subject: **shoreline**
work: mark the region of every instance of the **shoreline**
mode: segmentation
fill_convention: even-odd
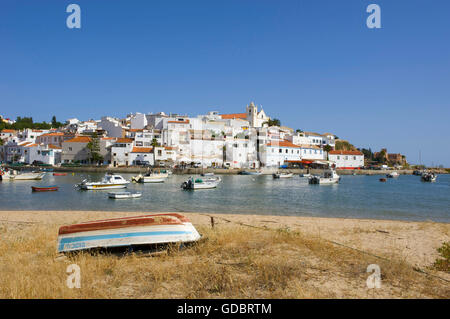
[[[272,230],[284,230],[299,231],[307,236],[311,236],[334,242],[356,249],[383,256],[390,256],[395,255],[418,267],[429,267],[438,256],[437,249],[445,242],[450,241],[450,223],[427,221],[410,221],[379,219],[342,218],[330,217],[316,217],[240,214],[230,214],[191,212],[180,212],[189,218],[195,226],[210,227],[212,217],[216,226],[225,225],[229,226],[236,225]],[[6,211],[0,211],[0,224],[48,224],[62,226],[68,224],[84,222],[99,219],[162,213],[169,212],[135,212],[113,211],[56,211],[20,210]],[[444,274],[450,279],[450,274]]]

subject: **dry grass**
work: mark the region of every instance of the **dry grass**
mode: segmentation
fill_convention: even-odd
[[[323,240],[284,229],[274,230],[264,230],[229,224],[212,228],[205,226],[196,227],[205,238],[191,247],[180,250],[173,249],[153,257],[137,253],[125,256],[80,254],[72,257],[60,258],[56,252],[56,237],[58,225],[32,224],[0,224],[0,298],[448,298],[450,293],[448,284],[438,279],[420,274],[404,261],[392,255],[392,261],[381,260],[343,247],[337,246]],[[374,263],[381,267],[382,277],[382,289],[367,289],[367,266]],[[65,269],[73,262],[81,267],[81,289],[69,289],[66,285],[67,274]]]

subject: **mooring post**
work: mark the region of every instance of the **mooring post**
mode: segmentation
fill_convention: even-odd
[[[210,219],[211,217],[211,227],[214,228],[214,217],[211,216]]]

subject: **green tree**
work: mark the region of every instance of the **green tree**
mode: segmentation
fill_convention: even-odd
[[[328,157],[328,153],[332,150],[334,149],[329,145],[328,144],[324,146],[323,149],[326,153],[327,151],[327,160],[329,159]]]
[[[279,119],[273,118],[275,119],[270,119],[262,124],[268,124],[269,127],[274,126],[279,126],[277,127],[281,126],[281,123]]]
[[[156,138],[153,138],[151,144],[154,148],[155,147],[159,146],[159,143],[158,143]]]
[[[89,151],[89,159],[91,163],[99,163],[103,162],[104,158],[103,157],[100,153],[100,142],[97,133],[93,133],[92,136],[91,140],[87,145],[86,147]]]

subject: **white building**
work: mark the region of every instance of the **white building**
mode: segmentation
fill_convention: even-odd
[[[104,116],[106,117],[102,117],[100,122],[98,123],[97,127],[105,131],[106,132],[108,137],[112,137],[121,138],[125,136],[125,129],[122,125],[120,121],[111,117],[110,117]]]
[[[62,148],[58,146],[52,145],[45,145],[43,144],[39,145],[34,143],[24,146],[24,153],[25,163],[32,164],[36,161],[44,164],[55,165],[61,163]]]
[[[364,154],[359,151],[349,151],[333,150],[329,152],[328,157],[329,161],[334,162],[337,168],[344,169],[350,169],[359,168],[364,166]]]
[[[114,144],[111,148],[111,160],[112,166],[116,167],[117,166],[126,166],[131,165],[129,155],[132,151],[133,147],[133,141],[132,139],[124,138],[118,138]]]
[[[130,129],[144,129],[147,125],[148,124],[146,115],[141,113],[136,113],[130,117]]]

